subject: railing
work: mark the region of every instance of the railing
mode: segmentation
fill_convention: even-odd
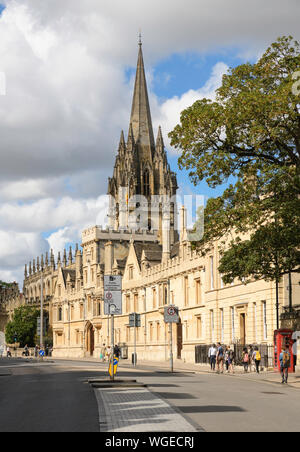
[[[270,368],[274,367],[274,346],[272,345],[268,345],[262,344],[260,345],[256,345],[254,346],[258,348],[261,355],[261,366],[266,368]],[[243,365],[243,358],[242,360],[244,348],[247,348],[247,350],[250,350],[250,346],[241,345],[239,344],[234,346],[235,360],[236,365]]]
[[[209,359],[208,355],[210,346],[208,345],[199,345],[195,347],[195,363],[198,364],[209,364]]]
[[[266,368],[270,368],[274,367],[274,346],[262,344],[257,346],[260,352],[262,360],[261,362],[261,366]],[[199,345],[195,347],[195,364],[209,364],[209,360],[208,356],[210,345]],[[234,344],[235,365],[242,365],[243,363],[242,359],[243,351],[245,347],[249,350],[251,346],[246,346],[238,344]]]

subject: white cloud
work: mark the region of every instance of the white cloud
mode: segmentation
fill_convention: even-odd
[[[180,115],[183,110],[190,106],[198,100],[203,98],[207,98],[213,100],[215,99],[216,89],[221,86],[223,74],[227,73],[229,68],[225,63],[219,62],[213,68],[211,76],[204,86],[196,90],[190,90],[179,97],[175,95],[172,99],[168,99],[161,105],[156,104],[154,119],[154,123],[157,127],[161,124],[165,133],[165,144],[169,146],[169,140],[166,133],[172,130],[180,121]]]
[[[5,95],[0,96],[0,276],[11,279],[20,278],[22,265],[51,246],[57,250],[65,243],[80,236],[81,229],[92,224],[105,222],[105,198],[100,196],[106,190],[107,178],[111,174],[121,129],[128,127],[131,102],[132,81],[125,78],[125,69],[136,64],[138,28],[142,27],[146,62],[149,73],[153,77],[152,68],[158,61],[179,52],[192,52],[207,53],[235,47],[239,55],[256,55],[280,35],[290,34],[299,39],[299,0],[272,0],[245,2],[238,0],[212,0],[208,1],[190,0],[185,3],[170,1],[146,0],[142,2],[135,0],[107,2],[99,0],[53,0],[49,1],[31,0],[5,0],[6,9],[0,17],[0,73],[5,82]],[[178,123],[180,112],[202,96],[213,97],[215,89],[220,83],[222,73],[227,69],[225,63],[218,63],[206,85],[160,103],[155,95],[151,93],[154,126],[163,125],[165,136]],[[43,236],[45,231],[49,231],[48,242]]]

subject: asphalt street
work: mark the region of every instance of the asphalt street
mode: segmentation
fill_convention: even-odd
[[[177,410],[194,425],[208,432],[277,432],[300,431],[299,415],[300,397],[300,389],[262,381],[251,381],[241,376],[234,376],[180,372],[173,374],[150,367],[134,369],[120,366],[119,377],[134,378],[148,385],[148,389]],[[61,361],[39,364],[30,364],[23,361],[14,361],[0,360],[0,369],[0,378],[0,432],[99,432],[99,410],[94,392],[86,382],[89,377],[107,378],[107,366],[102,364],[70,361]],[[180,432],[180,424],[176,431]],[[132,431],[136,428],[132,424]]]
[[[11,376],[0,376],[0,432],[99,432],[98,408],[94,393],[88,385],[83,383],[91,373],[86,373],[84,369],[72,370],[69,366],[65,368],[57,367],[46,363],[41,365],[29,364],[13,361],[9,363],[5,360],[0,360],[0,375],[10,372]],[[13,365],[10,369],[5,367]]]

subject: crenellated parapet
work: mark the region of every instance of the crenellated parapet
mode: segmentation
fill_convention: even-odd
[[[26,303],[34,305],[40,303],[41,295],[41,281],[43,277],[43,289],[44,301],[46,304],[51,302],[55,291],[58,274],[60,269],[73,270],[77,269],[78,271],[82,273],[81,264],[78,269],[78,255],[83,253],[81,252],[77,244],[74,252],[71,246],[68,251],[64,249],[63,253],[58,252],[56,259],[53,250],[50,251],[50,256],[47,251],[44,256],[38,257],[28,264],[25,265],[24,278],[24,285],[23,290]]]

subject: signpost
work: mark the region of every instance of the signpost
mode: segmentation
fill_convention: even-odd
[[[112,381],[114,381],[114,376],[117,369],[118,361],[115,365],[114,349],[115,347],[114,338],[114,315],[122,315],[122,276],[114,275],[105,275],[104,278],[104,307],[105,315],[111,315],[111,356],[109,369],[109,373]]]
[[[133,364],[135,368],[137,364],[136,341],[136,329],[137,327],[141,327],[141,315],[136,313],[133,313],[129,315],[129,327],[134,328],[134,357]]]
[[[179,308],[172,305],[165,307],[164,314],[164,319],[165,323],[169,323],[170,341],[170,357],[171,371],[173,374],[174,370],[173,347],[173,323],[179,323]]]

